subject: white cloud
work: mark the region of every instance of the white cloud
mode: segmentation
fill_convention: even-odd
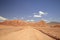
[[[34,21],[36,20],[29,20],[33,22]]]
[[[25,20],[29,22],[34,22],[36,20],[30,19],[32,20]]]
[[[44,15],[45,13],[41,11],[39,11],[39,15]]]
[[[39,15],[38,15],[34,15],[34,17],[43,17]]]
[[[41,19],[48,23],[49,22],[51,21],[44,19]]]
[[[2,21],[6,20],[8,19],[1,16],[0,17],[1,22]]]
[[[47,20],[43,20],[46,21],[48,23],[50,21]]]
[[[41,11],[40,10],[37,14],[38,14],[37,16],[36,14],[35,12],[33,17],[41,17],[39,18],[43,17],[43,16],[48,14],[48,13]]]

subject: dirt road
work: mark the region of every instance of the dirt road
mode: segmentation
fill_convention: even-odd
[[[23,30],[10,33],[4,36],[2,36],[1,35],[0,40],[56,40],[48,36],[37,30],[31,27],[26,27],[28,28],[24,28]]]

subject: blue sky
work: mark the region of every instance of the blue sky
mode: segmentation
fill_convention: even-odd
[[[38,21],[42,19],[48,20],[51,21],[56,21],[60,22],[60,0],[0,0],[0,16],[4,17],[8,19],[18,19],[29,20],[33,20]],[[38,15],[39,15],[39,11],[41,11],[45,13],[49,13],[45,15],[46,14],[42,15],[42,17],[34,17],[34,15]],[[34,14],[34,13],[35,13],[36,14]]]

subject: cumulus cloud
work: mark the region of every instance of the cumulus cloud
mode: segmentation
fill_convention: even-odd
[[[39,15],[38,15],[34,15],[34,17],[43,17]]]
[[[5,17],[0,16],[0,20],[7,20],[7,18],[3,18]]]
[[[39,15],[36,15],[35,12],[33,17],[40,17],[40,18],[47,14],[48,14],[48,13],[41,11],[40,10],[37,14]]]
[[[47,15],[48,13],[47,12],[39,11],[39,15],[43,16],[41,15]]]
[[[43,19],[41,19],[48,23],[51,21],[44,19]]]
[[[43,20],[48,23],[50,21],[47,20]]]
[[[39,15],[44,15],[45,13],[41,11],[39,11]]]
[[[36,20],[29,20],[33,22],[34,21]]]
[[[29,22],[34,22],[36,20],[30,19],[32,20],[25,20]]]

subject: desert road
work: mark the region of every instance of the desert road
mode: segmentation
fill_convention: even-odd
[[[2,36],[1,35],[0,40],[56,40],[52,38],[41,32],[31,27],[26,27],[28,28],[25,28],[22,30],[10,33],[4,36]]]

